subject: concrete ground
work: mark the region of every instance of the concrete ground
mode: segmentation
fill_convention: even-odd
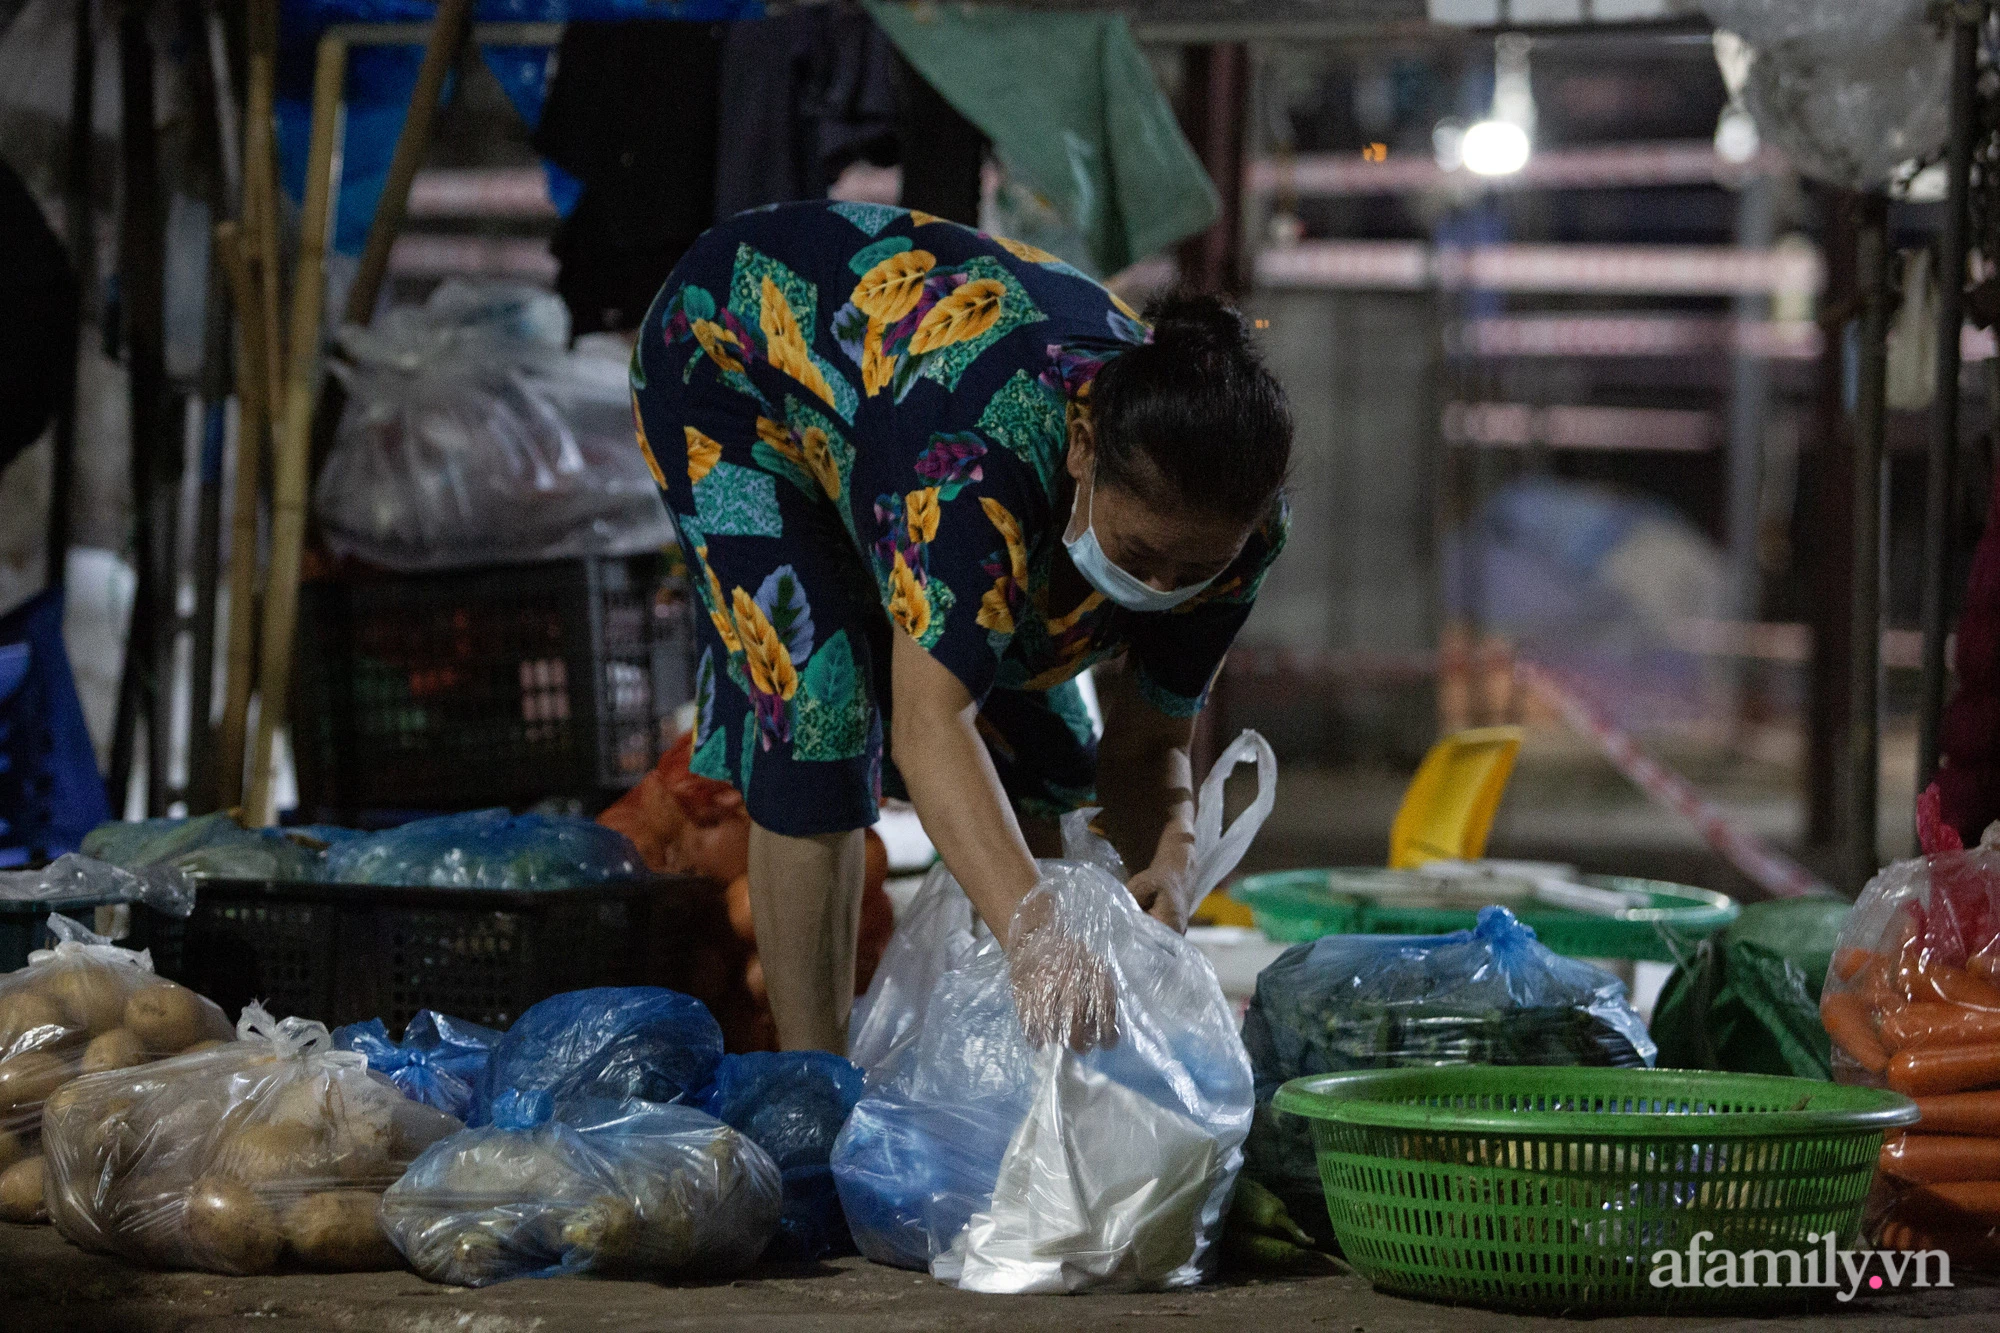
[[[668,1287],[639,1282],[578,1279],[512,1282],[477,1292],[429,1284],[407,1273],[226,1278],[203,1274],[151,1272],[76,1251],[48,1228],[0,1225],[0,1328],[12,1333],[202,1333],[249,1328],[265,1333],[570,1333],[713,1329],[736,1333],[928,1333],[943,1329],[1011,1333],[1087,1328],[1100,1333],[1159,1329],[1174,1333],[1282,1333],[1313,1328],[1338,1333],[1531,1333],[1575,1324],[1402,1300],[1375,1293],[1362,1280],[1346,1276],[1225,1284],[1174,1294],[1049,1298],[980,1296],[957,1292],[922,1276],[851,1259],[722,1284]],[[1957,1288],[1859,1299],[1781,1318],[1733,1319],[1608,1318],[1591,1322],[1594,1333],[1651,1333],[1754,1328],[1759,1333],[1826,1333],[1829,1327],[1938,1333],[1988,1333],[2000,1325],[2000,1284],[1973,1285],[1962,1275]]]

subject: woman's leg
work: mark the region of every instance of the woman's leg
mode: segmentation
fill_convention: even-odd
[[[750,843],[749,894],[770,1009],[782,1050],[821,1049],[844,1055],[855,986],[855,957],[864,879],[864,830],[794,838],[753,824]]]

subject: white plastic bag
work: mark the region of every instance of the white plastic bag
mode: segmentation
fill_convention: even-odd
[[[340,337],[354,364],[334,364],[350,395],[335,441],[315,487],[314,506],[333,550],[403,571],[593,555],[637,554],[673,543],[673,530],[634,431],[625,363],[600,355],[566,351],[568,316],[550,293],[506,284],[447,283],[422,307],[389,311],[374,329],[345,328]]]
[[[1064,820],[1066,860],[1042,862],[1043,880],[1034,893],[1080,962],[1105,969],[1116,1004],[1117,1044],[1080,1055],[1058,1041],[1036,1049],[1021,1028],[1006,957],[947,872],[935,869],[899,930],[852,1024],[852,1056],[869,1071],[869,1088],[836,1145],[832,1165],[851,1228],[863,1253],[880,1262],[928,1268],[938,1279],[987,1292],[1056,1292],[1189,1286],[1203,1276],[1240,1163],[1254,1099],[1249,1064],[1214,972],[1201,952],[1136,906],[1109,845],[1089,834],[1087,810]],[[1275,759],[1263,738],[1246,731],[1223,755],[1203,785],[1196,820],[1196,883],[1204,893],[1232,870],[1272,806]],[[1222,826],[1222,787],[1230,769],[1251,760],[1259,767],[1259,798],[1226,832]]]

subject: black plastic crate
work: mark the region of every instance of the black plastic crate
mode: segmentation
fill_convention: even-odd
[[[683,880],[645,879],[577,889],[527,890],[401,888],[266,881],[203,880],[193,915],[184,922],[153,916],[133,947],[159,942],[176,962],[158,970],[219,1002],[232,1016],[251,1000],[262,1001],[276,1016],[299,1015],[334,1026],[381,1016],[397,1032],[421,1008],[504,1029],[529,1006],[555,993],[595,986],[655,984],[655,927],[665,923]]]
[[[693,693],[686,586],[665,556],[583,559],[428,575],[388,575],[312,583],[303,588],[295,740],[302,808],[323,819],[349,819],[366,810],[457,810],[499,805],[522,807],[553,796],[599,803],[643,777],[670,742],[673,714]]]
[[[0,975],[25,967],[30,952],[52,946],[55,941],[46,924],[51,913],[60,913],[122,946],[135,949],[152,947],[155,970],[167,976],[180,963],[178,922],[141,905],[110,897],[95,896],[50,900],[0,902]]]

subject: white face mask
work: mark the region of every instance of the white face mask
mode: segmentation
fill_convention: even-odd
[[[1206,589],[1217,577],[1212,576],[1195,584],[1166,591],[1156,589],[1113,562],[1104,551],[1095,534],[1093,517],[1095,481],[1093,468],[1090,501],[1086,511],[1086,524],[1083,533],[1073,540],[1064,537],[1065,548],[1077,570],[1090,585],[1116,604],[1134,612],[1162,612],[1183,604]]]

